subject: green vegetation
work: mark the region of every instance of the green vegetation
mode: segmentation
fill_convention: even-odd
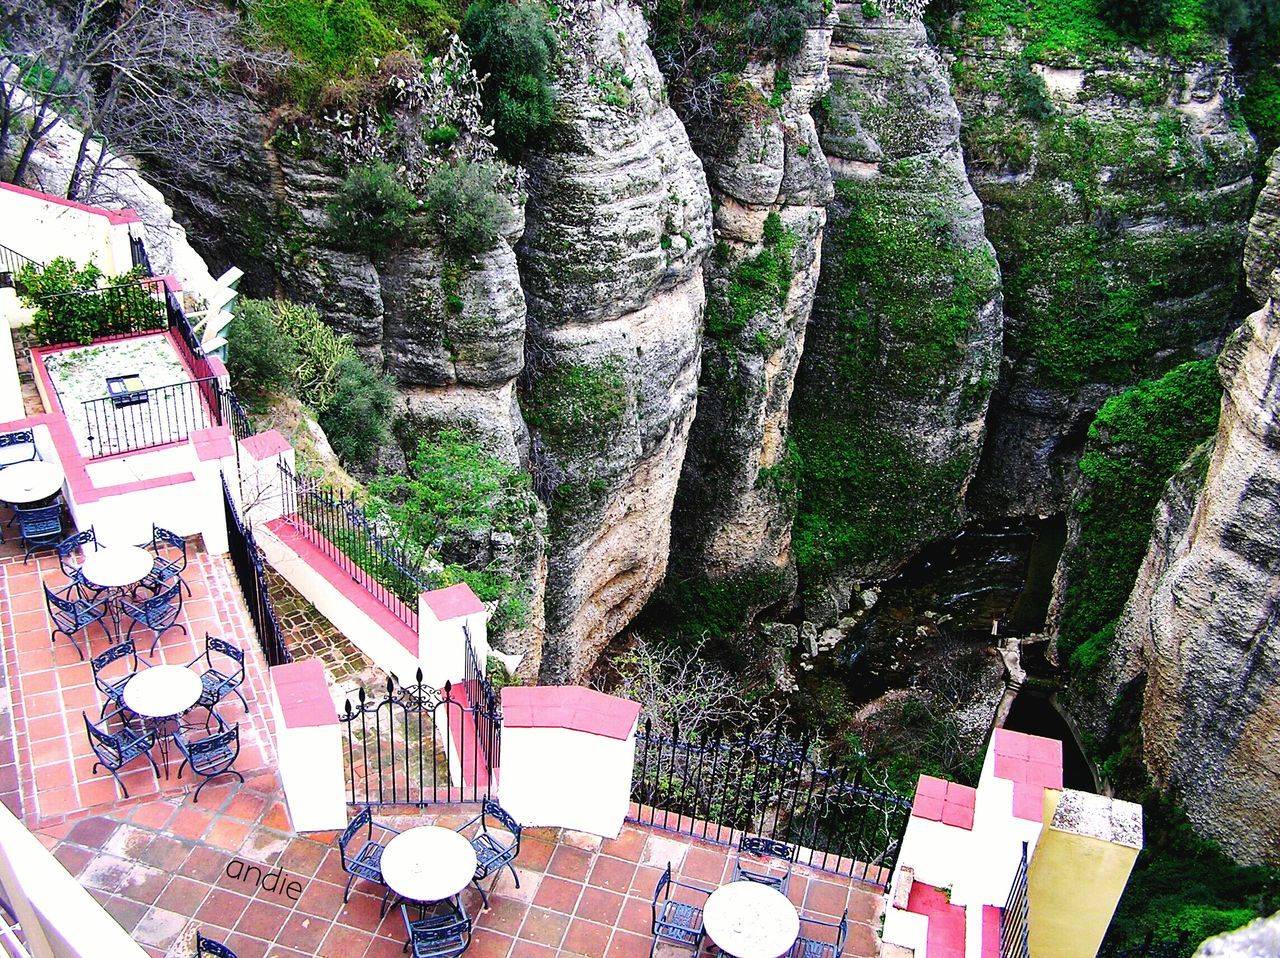
[[[523,541],[533,530],[537,508],[528,474],[492,454],[479,440],[457,429],[445,429],[421,438],[405,475],[382,475],[369,486],[381,510],[422,552],[437,552],[444,558],[474,555],[477,542],[486,545],[493,534],[508,533]],[[496,634],[524,626],[528,611],[527,603],[513,578],[493,563],[477,570],[453,560],[444,569],[445,584],[465,580],[482,601],[499,603],[489,627]]]
[[[552,17],[549,8],[539,0],[477,0],[468,7],[462,22],[461,33],[471,52],[474,67],[479,75],[488,77],[483,90],[485,118],[494,122],[495,142],[508,158],[516,160],[527,147],[538,143],[544,138],[555,118],[555,104],[550,71],[557,53],[556,35],[550,24]]]
[[[295,61],[289,75],[290,96],[303,106],[312,105],[341,81],[364,79],[376,69],[379,60],[394,51],[413,50],[422,55],[441,48],[458,26],[454,12],[438,0],[255,0],[247,6],[247,16],[260,33],[260,41],[289,51]]]
[[[1140,40],[1154,35],[1168,28],[1173,7],[1173,0],[1102,0],[1099,11],[1104,19],[1123,34]]]
[[[623,363],[620,358],[610,357],[592,364],[572,364],[553,368],[535,377],[526,402],[521,405],[528,424],[538,431],[540,439],[561,458],[574,459],[589,451],[608,447],[626,413],[629,399],[629,388]]]
[[[389,439],[389,428],[395,393],[392,381],[363,362],[346,336],[339,336],[323,323],[314,307],[280,301],[240,299],[228,339],[227,363],[234,390],[256,409],[265,409],[272,392],[290,392],[315,411],[332,447],[343,463],[367,467]]]
[[[1073,506],[1079,526],[1079,544],[1067,561],[1067,582],[1058,645],[1073,673],[1084,680],[1105,661],[1118,617],[1129,594],[1150,539],[1153,511],[1168,481],[1192,451],[1215,430],[1219,412],[1220,387],[1212,360],[1199,360],[1180,365],[1158,379],[1145,381],[1106,401],[1089,429],[1089,440],[1080,466],[1085,482],[1083,494]]]
[[[719,340],[742,332],[752,320],[769,310],[780,309],[786,302],[794,272],[792,257],[796,242],[794,234],[784,226],[777,212],[769,212],[763,225],[762,250],[753,257],[740,263],[732,272],[725,296],[712,295],[706,309],[706,333]],[[718,249],[720,257],[726,254]]]
[[[17,272],[14,279],[24,305],[35,308],[34,325],[39,345],[70,343],[90,344],[97,337],[168,328],[168,315],[163,300],[157,297],[155,288],[141,285],[142,271],[137,269],[109,279],[96,265],[78,266],[69,259],[58,257],[44,267],[28,264]]]
[[[458,257],[470,257],[491,249],[497,241],[507,210],[498,188],[501,172],[496,164],[459,159],[456,163],[443,165],[434,172],[423,187],[424,203],[429,218],[435,230],[448,249]]]
[[[669,628],[688,638],[722,638],[736,633],[747,624],[752,613],[784,593],[787,588],[786,574],[780,569],[772,568],[753,574],[743,574],[713,581],[699,578],[678,580],[668,578],[645,613],[665,630]]]
[[[395,168],[383,161],[354,168],[347,175],[328,210],[335,240],[373,256],[379,255],[411,237],[414,231],[415,217],[421,206],[416,196],[397,179]]]

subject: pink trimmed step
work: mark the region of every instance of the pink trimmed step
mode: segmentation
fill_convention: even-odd
[[[927,958],[965,958],[966,945],[965,908],[951,904],[947,895],[937,887],[918,881],[913,882],[906,911],[927,916]]]
[[[448,701],[460,703],[461,707],[461,729],[457,729],[460,752],[461,771],[464,788],[486,788],[490,782],[490,772],[484,757],[480,754],[479,735],[476,721],[466,689],[466,682],[451,685],[448,695]],[[451,727],[456,713],[448,710]]]
[[[295,662],[269,667],[269,675],[281,707],[282,717],[286,726],[291,728],[316,727],[338,724],[339,718],[330,694],[327,677],[323,665],[319,659],[303,659]]]
[[[267,529],[309,566],[318,572],[346,598],[383,629],[417,659],[420,640],[417,633],[397,617],[358,581],[317,546],[293,524],[302,521],[290,515],[267,522]],[[310,535],[323,539],[313,528]]]
[[[982,920],[982,958],[1000,958],[1001,954],[1002,918],[1003,909],[997,906],[989,905],[983,905]]]

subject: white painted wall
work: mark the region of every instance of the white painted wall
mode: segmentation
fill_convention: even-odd
[[[274,683],[269,683],[271,696],[278,768],[293,827],[298,832],[344,829],[347,823],[346,782],[343,761],[343,743],[339,723],[291,729],[283,719],[283,712]]]
[[[425,683],[437,689],[443,688],[446,681],[458,684],[465,677],[466,642],[464,626],[469,629],[473,646],[481,670],[485,669],[489,650],[487,639],[487,611],[442,621],[438,620],[425,600],[419,595],[418,609],[419,633],[419,655]]]
[[[396,674],[402,681],[411,682],[419,665],[417,658],[326,579],[265,527],[259,526],[254,529],[256,539],[268,562],[281,575],[327,618],[355,645],[381,669]]]
[[[28,949],[35,958],[95,958],[106,955],[116,958],[145,958],[146,953],[20,822],[0,804],[0,892],[13,909],[22,926]]]
[[[11,330],[7,321],[0,319],[0,422],[5,422],[24,417],[25,413]],[[0,289],[0,318],[10,313],[8,301],[16,299],[16,295],[11,288]]]
[[[96,460],[86,462],[86,471],[96,486],[110,486],[193,472],[197,461],[192,445],[188,442],[153,450],[141,450],[135,453]]]
[[[568,828],[612,838],[618,836],[629,807],[635,745],[635,728],[625,741],[561,728],[503,728],[499,793],[501,803],[523,826]]]
[[[128,271],[132,266],[129,242],[130,224],[112,224],[106,216],[0,188],[0,243],[31,259],[46,263],[61,255],[81,265],[93,262],[110,277]]]

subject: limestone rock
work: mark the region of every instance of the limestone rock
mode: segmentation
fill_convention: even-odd
[[[1280,211],[1280,156],[1275,155],[1250,228],[1245,259],[1252,293],[1265,303],[1232,337],[1218,362],[1225,389],[1219,426],[1201,493],[1193,502],[1176,478],[1158,509],[1154,537],[1117,630],[1108,690],[1140,689],[1144,759],[1155,784],[1176,794],[1194,826],[1242,862],[1280,863],[1280,843],[1272,810],[1280,788],[1280,644],[1275,629],[1280,567],[1280,358],[1280,248],[1277,215]]]
[[[704,175],[683,128],[665,101],[662,79],[646,43],[647,27],[635,6],[616,0],[578,0],[561,8],[567,52],[556,76],[561,116],[550,143],[528,157],[527,229],[517,251],[529,317],[522,402],[530,424],[534,475],[550,514],[546,611],[547,641],[541,672],[544,681],[580,681],[607,642],[628,623],[662,579],[667,563],[671,508],[696,404],[703,294],[701,264],[710,246],[710,202]],[[621,93],[608,94],[601,87],[610,76],[626,76]]]
[[[1192,958],[1271,958],[1280,953],[1280,912],[1267,918],[1260,918],[1237,930],[1216,936],[1202,943]]]

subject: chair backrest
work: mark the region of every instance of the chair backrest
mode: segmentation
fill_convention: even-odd
[[[89,663],[93,670],[93,682],[102,689],[102,684],[99,680],[99,673],[113,663],[121,660],[126,656],[133,658],[133,672],[138,671],[138,650],[132,639],[125,639],[124,642],[119,642],[102,652],[92,657]]]
[[[482,806],[483,817],[495,819],[503,829],[512,834],[517,848],[519,844],[522,827],[497,801],[490,799],[485,799]],[[481,826],[485,826],[483,820]]]
[[[61,533],[61,505],[53,505],[30,509],[15,508],[22,535],[27,538],[34,537],[41,537]]]
[[[225,945],[207,938],[197,932],[196,945],[197,949],[196,958],[237,958],[236,954]]]
[[[657,905],[667,897],[667,891],[672,880],[671,864],[669,861],[665,870],[659,879],[655,888],[653,902],[656,916]]]
[[[366,828],[371,835],[372,823],[372,814],[370,806],[365,806],[349,823],[338,840],[340,850],[344,856],[347,845],[352,841],[361,828]]]
[[[21,430],[7,433],[0,433],[0,450],[9,450],[25,445],[31,447],[28,455],[24,456],[8,454],[0,454],[0,468],[20,462],[36,459],[37,451],[32,430]]]
[[[95,531],[92,526],[88,530],[80,531],[68,536],[57,544],[56,549],[60,563],[65,574],[72,576],[79,571],[77,567],[70,564],[68,560],[73,553],[88,543],[93,543],[96,548],[97,543]]]
[[[226,640],[206,634],[206,660],[212,668],[210,656],[215,652],[230,658],[238,663],[239,671],[244,672],[245,652]]]
[[[44,589],[46,601],[51,618],[60,626],[68,625],[74,629],[76,624],[77,601],[54,592],[48,585],[44,583]]]
[[[118,763],[120,754],[119,744],[117,738],[96,725],[88,719],[87,714],[82,711],[82,716],[91,747],[98,757],[108,759],[110,763]]]
[[[181,583],[177,582],[142,602],[142,610],[145,615],[147,624],[153,626],[157,623],[163,623],[171,617],[175,620],[180,611],[182,602]]]
[[[794,860],[796,853],[796,848],[784,842],[774,839],[758,836],[743,835],[739,843],[739,853],[780,860],[789,864]]]
[[[175,533],[153,524],[153,534],[152,545],[154,550],[158,552],[164,545],[180,550],[185,563],[186,553],[186,542],[185,538]]]
[[[232,753],[227,764],[233,763],[239,750],[238,729],[238,724],[226,730],[216,733],[205,738],[189,742],[187,747],[193,764],[201,759],[215,755],[225,749],[231,749]]]

